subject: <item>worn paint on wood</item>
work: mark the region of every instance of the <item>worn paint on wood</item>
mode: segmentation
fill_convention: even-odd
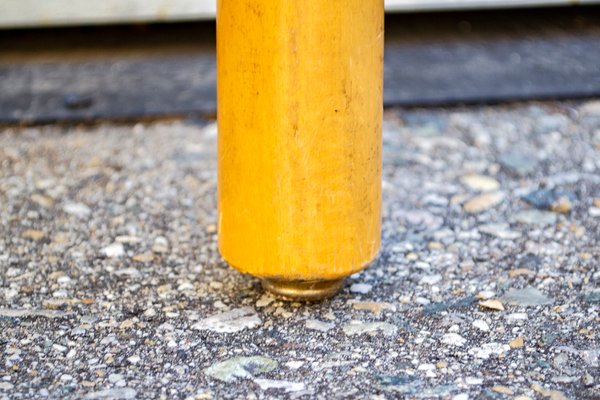
[[[381,197],[381,145],[384,0],[305,0],[301,2],[268,2],[256,0],[219,0],[218,5],[217,36],[219,147],[219,247],[224,258],[240,271],[264,278],[286,280],[333,280],[349,275],[361,269],[377,255],[380,244]]]

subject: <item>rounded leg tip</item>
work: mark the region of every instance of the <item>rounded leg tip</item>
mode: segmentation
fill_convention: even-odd
[[[316,301],[325,299],[333,296],[340,291],[344,283],[344,279],[324,281],[288,281],[265,279],[262,282],[264,288],[275,296],[286,300],[295,301]]]

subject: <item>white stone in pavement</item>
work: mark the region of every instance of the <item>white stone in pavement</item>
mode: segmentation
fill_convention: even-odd
[[[458,334],[454,333],[447,333],[441,338],[442,343],[450,345],[459,347],[463,346],[466,342],[467,341],[465,338]]]
[[[241,307],[243,308],[234,309],[223,313],[217,314],[201,320],[192,326],[193,329],[200,330],[208,330],[220,333],[232,333],[241,331],[245,329],[250,329],[259,326],[262,322],[258,315],[252,307]]]

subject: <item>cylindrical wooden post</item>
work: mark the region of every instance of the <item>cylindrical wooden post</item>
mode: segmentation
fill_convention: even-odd
[[[304,0],[300,1],[218,0],[217,28],[218,98],[218,154],[219,246],[222,256],[236,269],[262,279],[266,288],[281,296],[302,299],[322,298],[335,293],[341,286],[343,278],[362,269],[377,256],[380,245],[381,213],[381,148],[384,0]]]

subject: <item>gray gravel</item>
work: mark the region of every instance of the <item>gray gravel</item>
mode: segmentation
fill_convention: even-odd
[[[600,399],[600,258],[600,101],[580,103],[525,103],[501,106],[442,109],[387,110],[384,127],[384,210],[382,255],[369,269],[351,277],[343,291],[331,300],[313,304],[286,303],[264,294],[258,281],[233,271],[220,259],[216,244],[216,126],[192,121],[166,121],[128,126],[107,124],[91,127],[0,128],[0,399],[55,399],[366,398],[521,399]]]

